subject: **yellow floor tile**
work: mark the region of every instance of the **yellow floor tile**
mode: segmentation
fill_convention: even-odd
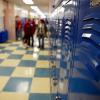
[[[1,63],[1,66],[6,67],[16,67],[20,62],[20,60],[9,60],[7,59]]]
[[[43,50],[45,51],[40,51],[39,55],[40,54],[41,55],[49,55],[49,52],[51,51],[47,51]]]
[[[22,44],[22,42],[18,41],[20,42],[13,42],[13,44]]]
[[[47,39],[45,41],[46,44],[49,44],[49,41],[46,41]]]
[[[2,91],[9,79],[9,77],[1,77],[0,75],[0,91]],[[1,100],[1,99],[0,98],[0,100]]]
[[[49,61],[46,61],[42,60],[44,61],[40,60],[42,61],[37,61],[36,68],[49,68]]]
[[[25,54],[26,51],[24,50],[16,50],[11,54]]]
[[[10,44],[6,44],[2,43],[4,44],[0,44],[0,46],[6,47]]]
[[[17,45],[16,47],[8,47],[4,49],[6,50],[16,50],[17,49]]]
[[[48,78],[34,78],[32,82],[31,91],[33,93],[50,93],[50,79]]]
[[[47,44],[44,46],[47,48],[51,47]]]
[[[12,77],[25,77],[23,78],[33,77],[35,72],[35,68],[29,68],[19,67],[21,68],[17,67],[14,71],[12,75]]]
[[[0,59],[6,59],[9,55],[10,54],[0,54]]]
[[[22,58],[22,60],[33,60],[33,55],[25,54]]]
[[[24,93],[25,94],[21,93],[17,93],[9,92],[11,93],[7,92],[4,92],[0,93],[0,100],[28,100],[28,94]]]
[[[33,48],[28,48],[28,51],[33,51]]]

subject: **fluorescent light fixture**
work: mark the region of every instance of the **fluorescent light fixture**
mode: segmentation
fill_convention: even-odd
[[[46,17],[40,9],[36,6],[31,6],[31,7],[37,14],[41,16],[41,18],[45,18]]]
[[[28,11],[23,9],[22,10],[21,12],[20,10],[21,14],[19,14],[23,17],[28,17]]]
[[[31,8],[35,11],[39,11],[40,9],[36,6],[31,6]]]
[[[33,0],[24,0],[22,1],[26,4],[34,4]]]

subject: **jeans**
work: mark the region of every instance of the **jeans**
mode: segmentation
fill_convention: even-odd
[[[22,39],[22,30],[20,29],[16,31],[16,40],[20,39],[18,38]]]
[[[44,48],[44,36],[39,36],[38,38],[39,42],[39,46],[40,48]]]
[[[30,44],[33,48],[34,44],[34,37],[32,36],[30,36]],[[31,42],[31,40],[32,40],[32,41]]]

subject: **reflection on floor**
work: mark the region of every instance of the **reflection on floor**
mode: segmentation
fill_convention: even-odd
[[[21,42],[17,42],[0,44],[0,100],[50,100],[50,76],[49,59],[49,43],[47,38],[45,41],[45,48],[44,50],[40,50],[37,48],[37,44],[36,42],[34,48],[30,48],[26,50],[23,46]]]

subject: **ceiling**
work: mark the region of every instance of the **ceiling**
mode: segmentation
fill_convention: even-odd
[[[48,13],[49,11],[49,4],[50,0],[32,0],[34,1],[34,5],[37,5],[40,9],[42,11],[45,13]],[[30,10],[31,10],[31,9],[29,5],[24,4],[22,0],[5,0],[7,1],[15,4],[22,7],[27,9]]]

